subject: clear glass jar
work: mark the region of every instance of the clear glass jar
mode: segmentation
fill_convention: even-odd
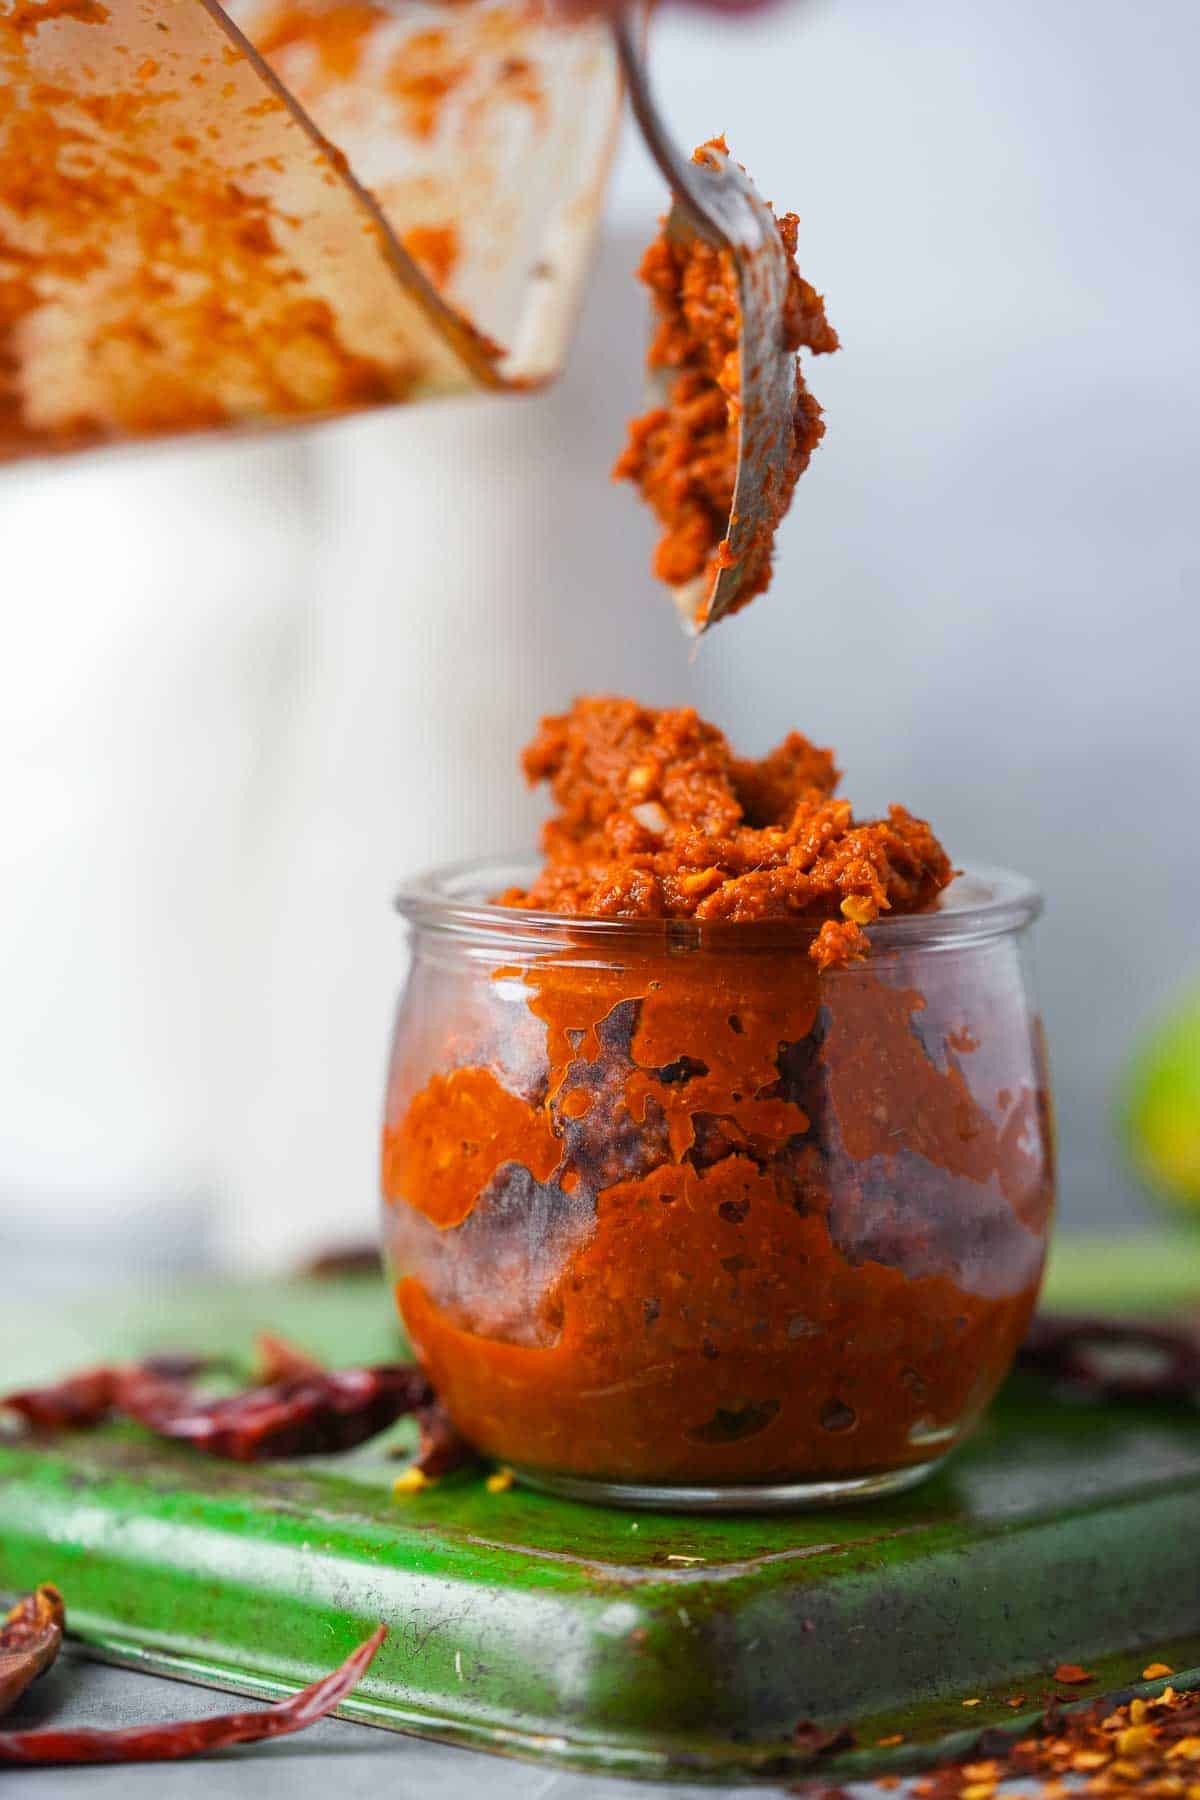
[[[598,1501],[694,1508],[783,1507],[862,1497],[912,1485],[964,1438],[1007,1372],[1037,1298],[1053,1201],[1052,1126],[1041,1028],[1031,1002],[1025,940],[1040,903],[1027,881],[993,870],[958,877],[934,912],[874,924],[867,961],[820,975],[807,953],[814,928],[795,923],[587,920],[501,908],[484,897],[530,880],[529,868],[469,864],[436,873],[406,889],[397,902],[412,931],[413,962],[396,1023],[383,1138],[384,1235],[404,1326],[458,1426],[474,1443],[537,1486]]]

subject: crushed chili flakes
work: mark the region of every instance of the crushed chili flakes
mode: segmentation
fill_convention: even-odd
[[[656,327],[647,359],[649,368],[674,371],[666,402],[630,422],[628,443],[613,467],[614,478],[632,480],[664,529],[651,563],[656,576],[674,588],[702,575],[710,586],[720,569],[730,565],[726,534],[734,497],[741,411],[739,348],[741,313],[733,255],[694,236],[675,238],[664,229],[645,252],[638,276],[651,291]],[[767,587],[771,574],[774,532],[824,430],[821,409],[806,388],[797,357],[790,453],[784,474],[769,496],[770,518],[748,555],[734,611]],[[796,262],[798,218],[790,212],[776,221],[790,269],[781,330],[786,351],[828,353],[838,349],[838,337],[826,318],[822,298],[800,274]],[[728,154],[723,137],[695,151],[695,161],[705,161],[712,150]]]
[[[1102,1698],[1068,1712],[1053,1703],[1044,1714],[1037,1733],[1014,1742],[986,1733],[986,1758],[981,1760],[981,1738],[961,1760],[940,1766],[916,1780],[913,1791],[918,1800],[986,1800],[1001,1784],[1026,1779],[1039,1781],[1039,1796],[1120,1797],[1141,1800],[1195,1800],[1200,1794],[1200,1692],[1179,1693],[1169,1686],[1159,1698],[1118,1701]]]
[[[1062,1663],[1054,1670],[1054,1680],[1066,1685],[1083,1685],[1093,1681],[1095,1677],[1079,1665],[1072,1663]]]
[[[702,920],[797,919],[821,924],[810,953],[822,970],[863,957],[869,944],[861,926],[884,912],[916,912],[932,905],[955,871],[928,824],[895,805],[885,820],[857,821],[847,800],[836,797],[839,774],[831,754],[795,732],[760,762],[737,759],[723,734],[688,708],[653,710],[621,697],[579,698],[567,714],[546,718],[522,759],[530,783],[547,782],[559,809],[542,831],[545,865],[529,889],[511,889],[499,897],[501,904],[595,917],[692,917]]]

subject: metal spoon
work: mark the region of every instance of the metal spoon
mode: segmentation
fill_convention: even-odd
[[[683,156],[673,142],[653,100],[635,21],[628,12],[617,15],[613,28],[632,108],[644,141],[674,197],[664,231],[679,242],[695,236],[731,253],[736,273],[740,311],[741,406],[735,486],[726,535],[731,561],[712,578],[701,575],[671,590],[686,630],[698,636],[735,607],[748,567],[745,559],[770,517],[767,495],[785,480],[793,440],[797,358],[783,343],[782,312],[788,281],[788,259],[773,216],[742,169],[718,149],[710,148],[703,162]],[[655,371],[654,388],[665,399],[672,372]]]

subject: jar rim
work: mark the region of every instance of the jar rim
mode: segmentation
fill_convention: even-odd
[[[530,884],[540,865],[535,858],[470,858],[431,869],[406,882],[395,896],[395,907],[416,933],[489,941],[507,949],[546,949],[555,943],[609,953],[635,949],[692,950],[731,953],[807,948],[823,921],[780,918],[746,921],[664,918],[592,917],[501,906],[486,896]],[[974,863],[961,869],[930,910],[878,919],[865,928],[873,946],[879,950],[961,946],[1019,931],[1039,916],[1044,902],[1038,888],[1026,877],[1002,868]]]

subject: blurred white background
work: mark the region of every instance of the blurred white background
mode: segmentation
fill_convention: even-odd
[[[639,392],[646,309],[631,273],[663,202],[656,174],[628,138],[616,173],[604,243],[567,379],[537,400],[458,403],[251,445],[187,447],[7,472],[0,480],[5,655],[0,670],[4,819],[0,848],[0,1265],[39,1239],[93,1281],[134,1247],[144,1266],[279,1262],[374,1227],[377,1123],[390,1016],[405,954],[389,895],[405,872],[446,857],[529,844],[541,809],[516,783],[515,756],[537,717],[582,689],[620,688],[658,702],[691,700],[757,753],[795,725],[837,748],[861,810],[899,799],[932,817],[955,857],[1009,863],[1037,877],[1049,899],[1037,956],[1059,1098],[1065,1219],[1076,1227],[1134,1223],[1141,1213],[1110,1136],[1111,1088],[1134,1034],[1198,964],[1196,466],[1200,393],[1195,0],[1133,10],[1122,0],[816,0],[735,23],[670,11],[653,37],[661,97],[682,138],[724,131],[767,195],[801,213],[801,266],[825,293],[845,349],[810,372],[830,427],[786,524],[773,592],[691,654],[647,572],[653,525],[606,473]]]

